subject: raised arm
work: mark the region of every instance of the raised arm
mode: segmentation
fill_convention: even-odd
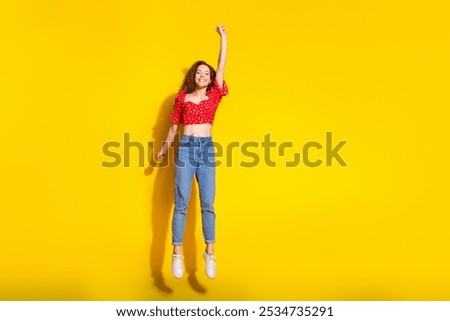
[[[220,26],[217,26],[216,30],[220,35],[221,39],[218,66],[216,72],[216,80],[219,86],[222,88],[224,77],[224,73],[226,61],[227,53],[227,34],[223,25],[218,25]]]

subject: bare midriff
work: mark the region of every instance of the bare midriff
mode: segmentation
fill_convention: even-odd
[[[183,134],[188,135],[202,137],[207,137],[211,136],[212,132],[212,124],[193,124],[189,125],[185,125],[183,130]]]

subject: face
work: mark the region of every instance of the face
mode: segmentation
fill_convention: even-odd
[[[211,80],[210,69],[205,65],[201,65],[197,67],[197,70],[195,74],[195,82],[198,89],[206,87],[210,84]]]

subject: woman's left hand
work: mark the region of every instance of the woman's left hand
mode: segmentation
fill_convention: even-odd
[[[216,29],[216,30],[221,36],[222,37],[226,37],[227,35],[225,28],[223,25],[218,25]]]

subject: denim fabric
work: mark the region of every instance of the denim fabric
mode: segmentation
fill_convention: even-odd
[[[190,196],[193,177],[195,176],[198,184],[201,204],[202,222],[202,226],[205,243],[215,243],[215,219],[216,217],[213,204],[215,195],[215,159],[213,142],[211,137],[199,137],[187,135],[182,135],[175,161],[175,205],[172,224],[172,245],[182,245],[186,222],[186,215],[189,203]]]

